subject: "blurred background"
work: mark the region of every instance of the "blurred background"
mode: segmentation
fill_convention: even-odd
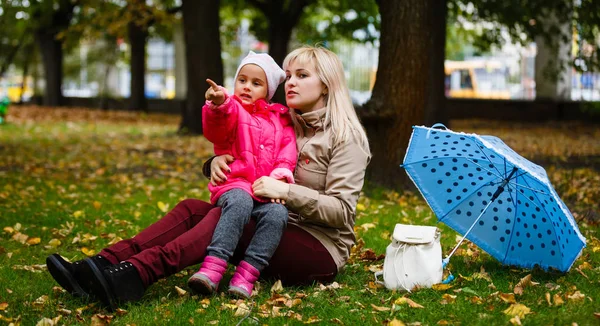
[[[381,17],[375,0],[339,1],[304,0],[300,1],[206,1],[186,7],[181,1],[125,0],[121,1],[25,0],[0,2],[0,61],[1,67],[0,96],[6,96],[13,102],[28,102],[58,89],[63,93],[54,97],[100,98],[130,98],[133,87],[143,88],[143,96],[148,99],[182,99],[186,97],[186,45],[191,42],[202,42],[201,47],[216,47],[220,44],[224,85],[230,87],[238,62],[248,51],[269,52],[269,41],[283,43],[286,49],[302,44],[320,43],[336,52],[343,60],[353,99],[358,104],[364,104],[370,97],[378,67]],[[585,13],[586,0],[564,1],[544,1],[529,8],[520,8],[518,1],[475,1],[447,0],[446,5],[445,94],[448,98],[475,98],[533,100],[538,96],[577,101],[600,101],[600,75],[589,61],[597,60],[598,39],[591,39],[588,35],[598,29],[597,18]],[[218,30],[220,39],[186,40],[185,17],[195,15],[194,10],[206,11],[218,7]],[[138,100],[131,108],[145,110],[148,104]],[[270,29],[280,29],[280,40]],[[194,20],[191,24],[206,25],[204,21]],[[551,13],[554,6],[562,10],[557,14]],[[46,103],[52,105],[63,104],[59,101]],[[541,33],[543,23],[548,31]]]
[[[600,0],[404,0],[203,0],[1,0],[0,8],[0,97],[15,103],[26,103],[54,107],[80,107],[180,114],[180,133],[202,134],[201,113],[208,77],[230,89],[238,62],[250,51],[267,52],[280,64],[290,50],[304,44],[319,44],[332,50],[342,58],[352,99],[369,135],[374,156],[369,177],[384,183],[394,180],[386,172],[398,170],[395,162],[401,161],[413,124],[449,123],[453,119],[493,119],[531,121],[560,120],[600,121],[600,27]],[[273,99],[283,103],[282,91]]]

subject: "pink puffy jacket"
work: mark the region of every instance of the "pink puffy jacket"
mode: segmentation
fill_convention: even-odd
[[[279,104],[269,104],[264,100],[258,100],[252,105],[243,105],[236,96],[228,96],[222,105],[217,106],[208,100],[203,107],[202,118],[204,136],[214,144],[214,151],[216,155],[231,154],[236,160],[229,165],[231,170],[225,182],[216,186],[209,183],[209,189],[211,193],[211,203],[215,204],[220,196],[227,191],[236,188],[244,189],[255,199],[262,202],[267,200],[256,197],[253,193],[252,185],[255,180],[263,176],[268,176],[278,179],[286,179],[288,183],[294,183],[293,172],[297,159],[296,138],[287,107]]]

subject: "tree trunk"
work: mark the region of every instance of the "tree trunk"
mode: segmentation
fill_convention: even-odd
[[[219,12],[220,0],[209,0],[201,2],[194,0],[182,0],[182,6],[184,33],[186,48],[187,99],[182,110],[182,120],[180,126],[180,132],[202,134],[202,107],[205,101],[204,95],[208,85],[205,80],[209,78],[222,86],[223,80],[223,65],[221,57],[221,46],[219,29],[220,23]]]
[[[367,172],[367,180],[375,184],[397,188],[405,186],[408,181],[406,174],[399,166],[402,162],[412,130],[411,126],[424,124],[425,111],[429,103],[435,103],[427,97],[436,96],[443,96],[443,86],[440,92],[428,93],[433,88],[429,85],[432,72],[432,61],[430,57],[436,53],[433,40],[434,25],[439,18],[434,16],[436,0],[409,0],[403,1],[381,0],[378,5],[381,16],[381,28],[379,64],[372,96],[364,108],[363,121],[371,143],[372,159]],[[443,68],[438,73],[443,75]]]
[[[430,39],[432,49],[433,52],[428,56],[431,61],[430,63],[428,75],[429,80],[426,101],[424,124],[430,126],[436,123],[442,123],[449,127],[449,123],[446,108],[445,85],[445,54],[446,36],[447,14],[447,0],[439,0],[431,2],[434,17],[436,17],[431,23],[431,29],[432,35]]]
[[[147,112],[147,101],[145,95],[145,83],[146,61],[146,46],[148,33],[145,27],[137,25],[134,21],[128,23],[128,33],[131,50],[130,67],[131,71],[130,90],[129,110],[137,110]]]
[[[12,63],[16,55],[23,44],[25,39],[26,33],[23,33],[19,39],[18,43],[16,45],[12,46],[10,50],[8,55],[5,56],[5,60],[4,61],[0,67],[0,78],[4,77],[4,75]]]
[[[269,38],[268,42],[269,46],[269,54],[281,67],[288,52],[288,47],[293,27],[288,25],[288,22],[283,21],[277,20],[271,20],[270,26],[277,26],[269,29]],[[274,102],[285,104],[285,95],[282,84],[280,84],[272,100]]]
[[[41,52],[44,70],[45,86],[43,101],[43,105],[48,106],[60,106],[63,101],[62,88],[61,90],[63,73],[63,55],[62,42],[56,39],[56,33],[43,29],[39,29],[36,33],[35,37]]]
[[[24,61],[23,66],[22,80],[21,87],[19,95],[19,99],[18,103],[21,104],[23,103],[23,95],[27,88],[27,80],[29,72],[29,70],[33,57],[34,52],[33,51],[34,44],[32,43],[28,43],[24,48],[26,57]]]

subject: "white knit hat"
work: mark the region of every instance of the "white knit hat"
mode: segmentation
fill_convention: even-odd
[[[267,80],[267,85],[268,89],[267,100],[270,101],[278,87],[280,83],[284,81],[285,77],[285,73],[274,60],[271,56],[265,53],[257,53],[250,51],[248,55],[243,59],[238,68],[235,75],[235,80],[237,80],[237,77],[241,69],[244,65],[250,64],[254,64],[262,68],[265,73]]]

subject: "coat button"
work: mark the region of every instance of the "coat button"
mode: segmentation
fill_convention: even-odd
[[[258,147],[260,147],[260,149],[264,149],[264,145],[262,144]]]
[[[309,164],[310,160],[309,162],[309,159],[307,159],[305,160],[306,164]]]

